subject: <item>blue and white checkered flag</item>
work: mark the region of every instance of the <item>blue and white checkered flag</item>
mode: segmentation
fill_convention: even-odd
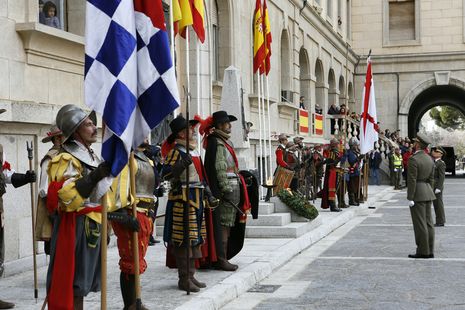
[[[179,106],[179,94],[176,81],[175,70],[171,57],[168,36],[165,26],[161,0],[88,0],[86,10],[85,99],[86,105],[101,115],[106,126],[102,149],[102,158],[111,164],[112,175],[116,176],[127,163],[131,148],[136,148],[162,120]]]

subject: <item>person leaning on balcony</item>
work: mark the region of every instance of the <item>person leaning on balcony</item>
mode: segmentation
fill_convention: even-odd
[[[339,115],[340,113],[340,109],[338,108],[334,102],[333,102],[328,110],[327,114],[330,115]],[[330,124],[331,134],[334,134],[335,121],[337,121],[334,119],[330,119]]]
[[[3,152],[3,147],[0,143],[0,276],[2,276],[4,269],[4,265],[3,267],[5,252],[4,239],[4,230],[5,222],[4,224],[3,196],[6,192],[6,184],[12,184],[16,188],[20,187],[29,183],[32,183],[36,181],[36,176],[34,171],[28,171],[24,174],[18,173],[11,169],[10,164],[5,160]],[[0,309],[9,309],[14,307],[15,305],[12,303],[0,300]],[[0,114],[5,112],[5,109],[0,109]]]

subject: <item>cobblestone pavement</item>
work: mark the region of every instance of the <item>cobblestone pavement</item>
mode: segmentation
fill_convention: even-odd
[[[384,196],[376,210],[368,215],[356,217],[325,238],[301,253],[268,277],[252,290],[226,305],[223,310],[248,309],[326,309],[397,309],[465,309],[465,217],[464,213],[465,205],[465,178],[447,178],[445,187],[446,227],[436,228],[435,259],[417,260],[407,258],[408,254],[415,252],[414,234],[406,198],[406,191],[392,191]]]

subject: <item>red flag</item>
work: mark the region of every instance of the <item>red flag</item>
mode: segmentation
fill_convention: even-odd
[[[204,9],[204,4],[203,0],[191,0],[192,12],[193,20],[193,24],[192,26],[198,37],[200,41],[200,42],[204,43],[205,39],[204,15],[205,10]]]
[[[254,46],[253,73],[256,73],[258,69],[261,69],[260,73],[263,73],[262,68],[264,64],[265,56],[265,46],[263,29],[263,25],[261,7],[261,0],[256,0],[256,7],[254,13]]]

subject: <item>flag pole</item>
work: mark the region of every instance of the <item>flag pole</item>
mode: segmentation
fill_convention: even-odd
[[[197,86],[196,84],[197,90],[197,114],[202,117],[203,117],[203,109],[201,108],[200,91],[201,93],[200,80],[200,46],[199,39],[196,39],[196,80]],[[201,144],[201,136],[197,134],[197,145],[200,146]]]
[[[170,48],[171,56],[175,72],[176,72],[175,50],[175,45],[174,26],[174,18],[173,0],[170,0],[169,3],[170,17],[169,15],[170,21]],[[179,113],[179,111],[177,111],[181,108],[179,107],[173,111],[174,119]],[[178,1],[179,0],[174,0],[174,1]]]
[[[189,166],[187,166],[185,170],[186,170],[186,196],[187,202],[184,202],[183,215],[183,219],[184,223],[183,228],[183,239],[184,245],[186,249],[186,274],[189,275],[190,273],[190,257],[189,252],[190,248],[189,245],[190,241],[189,236],[189,193],[190,190],[189,185]],[[186,27],[186,74],[187,78],[186,83],[187,89],[186,94],[186,122],[187,120],[186,129],[186,153],[189,157],[189,121],[190,87],[190,80],[189,73],[190,75],[189,52],[189,27]],[[190,295],[190,285],[188,284],[186,288],[187,295]]]
[[[101,199],[101,207],[102,205],[101,215],[102,219],[101,220],[101,264],[101,305],[100,310],[107,310],[107,243],[108,229],[107,231],[108,225],[107,217],[108,203],[108,193],[105,193]],[[105,133],[105,122],[102,125],[102,140],[104,139]]]
[[[136,298],[136,309],[140,310],[142,306],[141,297],[140,273],[139,256],[139,245],[138,232],[134,231],[132,236],[134,267],[135,296]],[[137,221],[137,213],[136,190],[136,176],[135,169],[136,171],[134,153],[135,152],[131,151],[129,160],[130,182],[130,192],[132,197],[134,198],[132,202],[132,215]]]
[[[260,164],[260,180],[262,185],[263,183],[263,164],[262,160],[263,156],[262,135],[262,127],[261,106],[261,94],[260,89],[261,91],[260,79],[260,75],[258,70],[257,72],[257,79],[258,99],[258,108],[259,128],[259,146],[260,158],[259,162]],[[260,186],[260,200],[263,199],[264,191],[263,193],[263,188],[264,187]]]
[[[263,111],[262,115],[262,119],[263,129],[262,127],[263,135],[263,141],[264,149],[263,151],[264,157],[265,163],[264,161],[265,171],[265,185],[268,178],[268,169],[267,148],[267,133],[266,116],[267,110],[266,112],[265,105],[265,98],[264,81],[263,74],[260,76],[261,80],[261,90],[262,98],[261,96],[262,103],[262,107]]]
[[[268,132],[269,152],[269,176],[272,177],[273,175],[273,170],[272,151],[271,131],[270,109],[270,105],[269,86],[269,82],[268,75],[266,75],[266,83],[267,99],[268,119]]]

